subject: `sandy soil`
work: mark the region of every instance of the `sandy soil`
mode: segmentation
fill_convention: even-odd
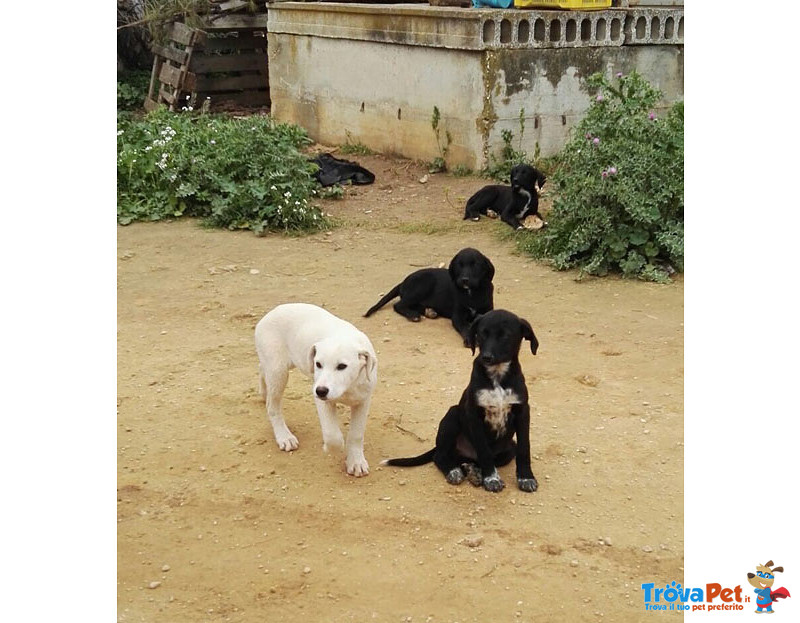
[[[486,180],[433,175],[423,184],[424,169],[407,161],[371,156],[355,158],[378,175],[374,186],[349,189],[346,198],[323,206],[344,224],[331,232],[300,238],[209,230],[192,221],[132,225],[118,229],[118,621],[396,621],[640,621],[646,618],[639,584],[683,578],[683,281],[666,286],[614,279],[576,281],[576,273],[555,272],[513,252],[513,241],[501,240],[502,223],[460,221],[465,199]],[[432,447],[438,421],[467,385],[472,357],[446,319],[408,323],[388,306],[367,320],[360,314],[416,267],[444,264],[464,245],[480,248],[496,264],[495,304],[529,319],[541,343],[537,357],[523,349],[521,361],[531,393],[533,470],[541,484],[538,493],[524,494],[514,487],[513,464],[500,470],[509,487],[497,495],[468,485],[449,486],[433,465],[407,469],[378,466],[382,458],[415,454]],[[308,381],[297,371],[292,372],[285,402],[285,418],[302,445],[292,454],[277,449],[259,393],[252,330],[260,317],[277,304],[292,301],[313,302],[354,323],[371,337],[379,356],[379,379],[367,428],[365,450],[372,472],[361,480],[346,475],[342,453],[324,454]]]

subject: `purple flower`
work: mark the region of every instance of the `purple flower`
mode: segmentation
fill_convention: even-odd
[[[608,172],[604,170],[604,171],[601,172],[601,176],[604,180],[608,175]]]
[[[617,171],[616,167],[613,167],[613,166],[608,169],[608,174],[613,175],[614,175],[618,172]]]
[[[618,72],[616,75],[617,78],[621,78],[623,75],[623,73],[622,72]]]
[[[600,143],[600,139],[597,137],[596,137],[592,139],[592,143],[595,145],[597,145]]]
[[[656,116],[655,113],[651,112],[650,112],[648,116],[651,121],[652,121],[656,120]]]
[[[596,96],[596,101],[599,102],[603,101],[604,99],[602,93],[598,93],[597,98]]]

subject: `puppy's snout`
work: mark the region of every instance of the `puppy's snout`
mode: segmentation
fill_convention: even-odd
[[[329,392],[329,388],[322,386],[318,386],[315,390],[316,395],[321,399],[325,399],[327,396]]]
[[[497,361],[494,355],[490,353],[481,353],[480,360],[483,364],[490,365],[494,364]]]
[[[463,276],[458,278],[457,282],[460,287],[464,288],[469,287],[470,283],[470,279],[467,276]]]

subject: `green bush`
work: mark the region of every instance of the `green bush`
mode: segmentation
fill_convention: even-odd
[[[129,71],[117,75],[117,110],[139,110],[143,108],[144,101],[149,89],[150,71]]]
[[[520,247],[535,257],[545,259],[558,269],[577,267],[591,275],[603,275],[616,270],[626,276],[666,282],[671,271],[683,271],[684,244],[683,223],[683,103],[676,103],[663,118],[652,112],[662,95],[635,72],[612,81],[597,73],[586,80],[595,98],[584,119],[574,128],[569,141],[558,158],[558,166],[550,185],[556,196],[548,217],[549,226],[541,231],[520,236]]]
[[[318,185],[312,176],[317,169],[298,149],[311,142],[304,129],[295,126],[278,123],[266,116],[235,118],[222,116],[179,114],[160,109],[138,120],[119,114],[117,137],[118,222],[124,225],[136,220],[156,220],[186,215],[201,217],[210,225],[232,229],[250,229],[260,234],[268,230],[315,230],[326,228],[328,224],[319,208],[309,204]]]

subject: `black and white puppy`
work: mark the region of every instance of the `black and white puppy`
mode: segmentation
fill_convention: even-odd
[[[544,185],[546,177],[536,169],[526,164],[518,164],[512,168],[510,178],[511,186],[499,185],[487,185],[474,194],[467,202],[465,210],[464,220],[469,219],[476,221],[480,219],[480,214],[489,215],[493,213],[500,216],[501,220],[515,229],[523,228],[522,222],[527,216],[536,215],[540,216],[538,212],[539,197],[538,192]]]
[[[382,464],[405,467],[420,465],[433,461],[451,484],[458,485],[466,478],[473,484],[495,493],[505,487],[495,467],[506,465],[515,457],[518,488],[526,492],[536,491],[538,484],[532,472],[530,454],[530,417],[527,388],[518,357],[522,339],[529,340],[532,354],[537,354],[538,341],[529,323],[509,311],[495,310],[477,318],[470,327],[468,335],[469,346],[480,351],[473,363],[471,378],[457,405],[451,407],[439,424],[435,448],[417,457],[384,460]]]
[[[422,315],[432,318],[439,316],[450,318],[454,327],[462,337],[467,345],[467,333],[471,323],[477,315],[493,310],[493,277],[496,269],[487,257],[474,248],[466,248],[459,251],[452,259],[448,268],[426,268],[411,273],[363,315],[368,317],[398,295],[401,299],[393,306],[396,312],[415,322],[419,321]]]

